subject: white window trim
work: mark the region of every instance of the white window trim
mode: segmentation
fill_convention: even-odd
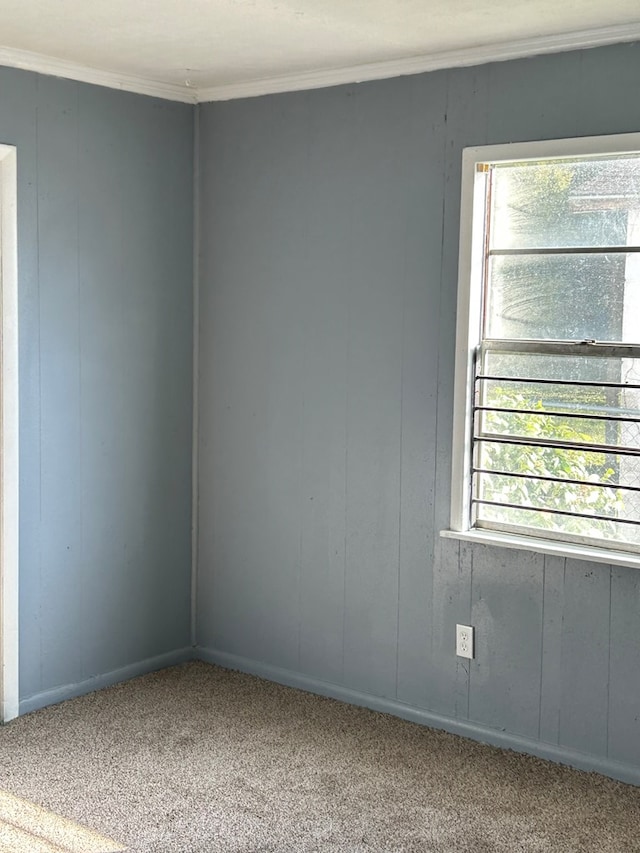
[[[484,189],[485,173],[477,170],[478,164],[498,161],[502,162],[616,154],[640,150],[640,132],[592,137],[585,137],[479,146],[464,149],[462,162],[461,203],[454,392],[450,528],[441,532],[441,536],[567,557],[630,566],[640,568],[640,556],[623,551],[588,545],[575,545],[532,535],[521,535],[470,528],[470,492],[471,441],[474,353],[481,340],[480,310],[481,306],[482,272],[480,260],[482,256],[481,246],[484,236],[473,224],[484,220]]]
[[[0,319],[2,330],[0,353],[0,617],[0,722],[8,722],[19,714],[18,617],[19,611],[18,588],[19,533],[18,482],[19,423],[18,366],[18,284],[17,261],[17,160],[15,146],[0,145]]]

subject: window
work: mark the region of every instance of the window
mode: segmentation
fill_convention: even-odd
[[[488,531],[574,545],[619,550],[640,555],[640,134],[474,148],[464,151],[453,458],[452,527],[454,531]]]

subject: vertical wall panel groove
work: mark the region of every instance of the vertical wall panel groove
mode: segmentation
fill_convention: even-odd
[[[583,753],[593,751],[600,755],[606,755],[608,690],[610,583],[611,567],[567,559],[564,596],[562,650],[562,684],[560,712],[560,743]]]
[[[560,713],[562,682],[562,639],[564,600],[564,585],[565,559],[547,555],[544,559],[544,573],[542,643],[541,682],[540,683],[540,740],[551,743],[558,743],[559,737]]]

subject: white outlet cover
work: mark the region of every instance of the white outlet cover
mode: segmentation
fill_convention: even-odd
[[[463,658],[474,659],[474,628],[471,626],[456,624],[456,655]]]

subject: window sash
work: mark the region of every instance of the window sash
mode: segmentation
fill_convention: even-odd
[[[479,462],[481,448],[488,442],[518,446],[602,454],[614,454],[618,457],[640,458],[640,446],[613,445],[600,441],[571,441],[545,437],[529,437],[506,432],[492,433],[483,429],[483,422],[490,413],[544,415],[561,418],[579,418],[584,421],[603,421],[640,424],[640,409],[603,414],[562,412],[490,405],[483,398],[482,385],[488,381],[509,381],[526,384],[634,390],[640,391],[640,384],[607,381],[577,380],[498,375],[484,368],[486,354],[491,352],[540,355],[593,357],[618,359],[627,358],[640,359],[640,345],[590,341],[559,341],[486,339],[475,350],[474,369],[469,490],[469,527],[495,530],[582,544],[602,545],[619,550],[640,552],[640,546],[621,537],[617,539],[552,530],[544,527],[480,517],[482,505],[518,510],[526,516],[527,512],[561,516],[567,519],[590,519],[594,521],[640,528],[640,516],[628,518],[562,509],[550,506],[518,504],[513,502],[488,500],[483,496],[481,481],[483,476],[501,476],[538,482],[559,483],[568,487],[586,485],[596,489],[617,490],[640,494],[640,485],[594,481],[488,469]]]

